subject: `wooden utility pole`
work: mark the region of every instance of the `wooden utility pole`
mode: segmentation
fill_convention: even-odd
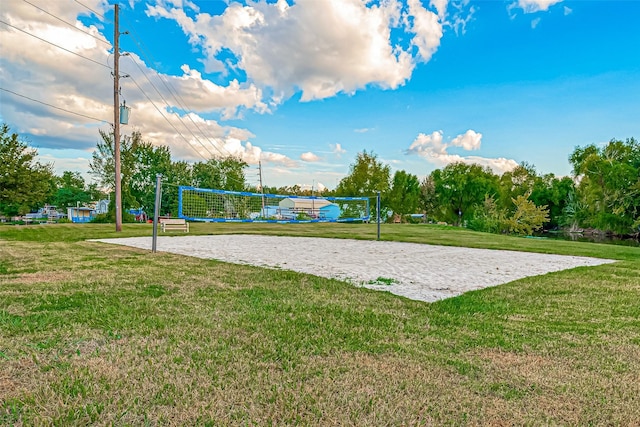
[[[121,174],[120,139],[119,89],[119,34],[119,6],[116,2],[114,6],[114,94],[114,137],[115,173],[115,212],[116,232],[122,232],[122,207]]]

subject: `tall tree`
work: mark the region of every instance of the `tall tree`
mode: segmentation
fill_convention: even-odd
[[[76,206],[77,203],[84,204],[92,200],[89,192],[85,190],[85,182],[79,172],[64,171],[62,176],[56,179],[57,188],[54,197],[54,204],[59,207]]]
[[[569,199],[571,193],[575,193],[575,185],[572,179],[569,177],[556,178],[552,173],[537,177],[529,198],[537,207],[546,206],[548,207],[549,220],[544,227],[549,228],[556,228],[564,223],[564,211]]]
[[[170,151],[168,147],[164,146],[155,146],[151,143],[140,140],[132,149],[133,165],[133,169],[130,184],[130,192],[140,207],[144,208],[148,215],[152,215],[155,203],[155,192],[156,178],[157,174],[162,174],[165,178],[169,173],[172,166]]]
[[[515,208],[513,200],[519,196],[527,196],[532,193],[538,179],[538,175],[534,166],[525,162],[524,161],[512,170],[506,172],[499,178],[500,186],[499,197],[498,201],[501,202],[502,207],[508,211],[512,212]]]
[[[392,185],[388,195],[388,203],[390,208],[394,214],[404,215],[418,212],[421,192],[420,183],[416,175],[410,174],[403,170],[395,172],[392,181]]]
[[[378,191],[386,195],[390,187],[390,167],[382,163],[373,152],[369,153],[366,150],[357,154],[355,162],[351,165],[349,174],[340,181],[337,187],[337,193],[341,196],[373,196]]]
[[[390,167],[382,163],[373,152],[369,153],[366,150],[357,154],[355,162],[351,165],[349,174],[340,181],[336,189],[336,195],[341,196],[354,196],[370,197],[375,196],[377,191],[381,191],[381,218],[385,218],[388,210],[386,200],[387,194],[390,188]],[[373,218],[378,214],[372,208]]]
[[[177,161],[172,163],[170,169],[168,170],[163,178],[162,196],[161,203],[161,214],[169,214],[173,216],[178,216],[178,186],[190,186],[193,184],[192,179],[192,174],[191,165],[185,161]],[[150,216],[153,212],[149,212]]]
[[[637,232],[637,228],[640,222],[640,144],[633,137],[625,141],[611,140],[604,148],[593,145],[576,148],[569,159],[573,167],[574,176],[579,180],[578,195],[588,210],[588,219],[581,225],[621,233]]]
[[[422,210],[427,217],[437,217],[438,207],[439,209],[438,199],[433,178],[431,175],[425,177],[422,181],[420,185],[420,194],[419,205]]]
[[[474,164],[468,164],[457,162],[448,165],[444,168],[433,171],[431,175],[434,183],[435,191],[438,196],[438,203],[444,220],[451,223],[456,223],[460,225],[466,220],[472,219],[474,207],[483,205],[486,196],[495,197],[499,190],[498,177],[489,168]]]
[[[92,155],[92,160],[90,163],[90,172],[98,181],[101,186],[112,192],[115,188],[115,163],[113,134],[99,130],[101,139],[97,144],[96,149]],[[135,132],[129,137],[123,138],[120,145],[121,151],[121,175],[122,201],[123,211],[129,207],[137,207],[138,203],[132,195],[130,189],[130,185],[133,173],[135,169],[135,161],[134,150],[141,141],[141,136],[139,132]],[[116,200],[112,198],[112,206]]]
[[[247,165],[244,161],[239,158],[231,156],[224,158],[212,158],[205,162],[198,162],[192,166],[193,185],[202,188],[218,189],[236,191],[244,191],[247,187],[244,174],[244,169]]]
[[[43,205],[51,196],[54,190],[54,178],[51,165],[44,165],[36,161],[37,150],[29,148],[27,144],[21,141],[17,133],[11,133],[8,124],[1,124],[0,129],[0,213],[7,215],[20,215],[26,213],[33,209]]]
[[[505,172],[500,178],[499,207],[505,210],[507,214],[513,214],[517,208],[514,201],[518,200],[518,196],[523,196],[532,202],[538,207],[547,206],[549,213],[549,221],[545,223],[549,228],[558,227],[562,221],[563,211],[569,194],[574,188],[573,180],[569,177],[557,178],[552,174],[539,175],[533,165],[523,162],[511,171]]]
[[[220,160],[219,163],[220,172],[222,177],[222,181],[223,189],[233,191],[246,191],[247,185],[244,171],[248,164],[239,157],[229,156]]]

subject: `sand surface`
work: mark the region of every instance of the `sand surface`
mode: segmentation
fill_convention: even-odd
[[[158,236],[157,250],[207,259],[214,259],[234,263],[284,269],[347,281],[351,283],[373,289],[386,291],[412,299],[430,302],[458,295],[468,291],[503,284],[518,279],[581,266],[594,266],[615,261],[594,258],[430,245],[410,243],[319,238],[248,235],[215,235],[211,236]],[[136,237],[132,238],[102,239],[96,241],[147,249],[152,249],[152,237]]]

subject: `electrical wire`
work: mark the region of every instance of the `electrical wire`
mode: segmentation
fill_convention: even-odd
[[[133,60],[133,61],[139,70],[151,85],[167,107],[170,107],[169,103],[166,99],[150,79],[147,74],[138,63],[137,61]],[[198,137],[186,124],[181,116],[177,115],[178,119],[187,130],[200,145],[214,158],[216,157]],[[244,182],[232,177],[227,177],[232,181],[244,185],[246,184],[246,178]],[[140,86],[136,83],[136,85],[143,93],[148,100],[153,103],[148,95],[144,92]],[[180,134],[182,138],[204,158],[193,146],[182,134]],[[224,155],[220,149],[215,145],[211,144],[217,150],[220,155],[224,157]],[[197,125],[191,116],[188,113],[187,115],[193,123]],[[154,105],[156,110],[160,111],[158,107]],[[233,157],[229,152],[228,157]]]
[[[68,113],[83,117],[112,125],[112,123],[108,121],[100,119],[90,116],[79,113],[49,104],[45,102],[34,99],[7,89],[0,87],[0,90],[7,92],[12,94],[29,100],[35,102],[48,106],[52,108],[67,112]]]
[[[146,72],[140,66],[137,61],[133,60],[134,64],[136,65],[138,69],[143,75],[154,89],[166,106],[169,106],[169,104],[162,94],[149,78]],[[193,132],[184,122],[182,117],[178,114],[178,118],[187,131],[191,133],[191,134],[209,154],[213,157],[215,157],[214,153],[211,152]],[[218,150],[221,155],[222,153]]]
[[[77,0],[74,0],[76,3],[82,6],[87,9],[93,13],[97,16],[102,17],[100,18],[106,19],[105,16],[92,9],[84,4]]]
[[[60,46],[54,43],[19,28],[0,19],[0,23],[4,24],[17,30],[33,37],[54,46],[60,49],[82,58],[94,63],[103,67],[111,70],[112,68],[108,66],[90,58],[86,57],[82,55]]]
[[[209,160],[201,154],[193,145],[171,122],[162,112],[158,106],[154,102],[140,86],[133,77],[129,77],[132,81],[138,88],[140,91],[154,107],[158,112],[165,120],[174,130],[193,150],[197,154],[205,160]]]
[[[78,53],[65,48],[6,22],[0,19],[0,22],[12,28],[58,48],[108,69],[113,71],[113,68]],[[112,125],[111,122],[69,110],[41,101],[37,100],[10,90],[0,87],[1,90],[43,105],[81,117]],[[169,120],[135,80],[131,77],[133,82],[147,99],[174,130],[197,154],[205,160],[209,160],[198,151],[194,146]],[[26,3],[46,14],[71,27],[97,40],[110,46],[109,42],[99,38],[81,29],[57,16],[26,0],[22,0]],[[175,89],[172,90],[156,71],[158,77],[177,102],[176,103],[184,110],[191,113],[184,102],[180,103],[176,98],[180,96]],[[135,64],[158,94],[166,105],[169,106],[169,104],[162,94],[149,78],[145,72],[134,59]],[[184,122],[182,118],[178,115],[179,119],[183,125],[208,153],[213,157],[216,157],[202,142]],[[104,18],[106,17],[94,10],[77,0],[74,1],[89,10],[97,16]],[[204,133],[193,119],[190,114],[187,115],[191,121],[204,137]],[[215,148],[222,157],[224,155],[218,146],[210,142],[211,146]],[[134,39],[134,41],[144,54],[144,50]],[[228,157],[232,156],[226,149]],[[230,178],[239,183],[241,182],[233,178]]]
[[[41,11],[50,16],[85,34],[90,36],[99,41],[111,47],[111,43],[92,34],[77,27],[73,24],[51,13],[32,3],[27,0],[22,0],[26,3]]]
[[[182,110],[187,112],[187,116],[202,136],[207,137],[198,124],[192,118],[190,110],[178,92],[174,89],[170,83],[166,82],[158,72],[154,70],[158,78]],[[133,62],[149,83],[160,97],[166,106],[170,108],[170,104],[137,61],[132,58]],[[193,137],[212,157],[216,157],[184,121],[182,116],[178,115],[178,118],[184,127]],[[135,45],[139,48],[143,58],[148,62],[147,54],[153,58],[141,45],[142,41],[138,42],[136,33],[133,26],[129,34]],[[225,155],[217,145],[209,141],[211,145],[223,158]],[[181,136],[197,153],[203,157],[181,133]],[[226,157],[234,157],[224,146],[221,147],[226,153]],[[140,86],[135,83],[149,101],[153,103],[148,95],[144,92]],[[228,177],[233,181],[244,185],[247,182],[242,182],[234,178]],[[126,18],[122,17],[124,21],[131,25]],[[159,111],[161,110],[154,104],[155,109]],[[216,140],[217,138],[209,136],[210,139]],[[182,104],[177,98],[179,97],[182,101]],[[163,118],[167,119],[163,114]],[[176,128],[172,125],[175,130]]]
[[[157,70],[154,70],[159,80],[162,82],[164,86],[171,95],[176,103],[182,110],[186,112],[189,119],[200,133],[207,139],[216,141],[218,139],[209,133],[207,135],[193,119],[189,113],[193,112],[191,108],[189,108],[182,97],[174,87],[170,83],[165,81]],[[139,37],[134,28],[135,28],[124,16],[123,19],[131,28],[130,36],[132,40],[139,49],[143,59],[148,63],[156,63],[155,59],[152,54],[147,51],[141,39],[139,43],[138,41]],[[229,157],[234,157],[224,146],[220,147],[209,141],[211,144],[221,155]],[[226,154],[222,154],[223,150]]]

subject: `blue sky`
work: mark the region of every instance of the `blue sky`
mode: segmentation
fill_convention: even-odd
[[[508,0],[502,1],[394,0],[376,1],[340,0],[258,1],[254,2],[165,0],[121,2],[121,45],[121,73],[132,76],[121,80],[122,97],[132,109],[129,125],[121,127],[125,135],[139,129],[145,140],[171,147],[174,158],[198,162],[214,155],[236,154],[249,163],[248,182],[257,185],[257,162],[262,162],[265,185],[336,186],[361,150],[373,151],[394,170],[404,169],[421,177],[454,161],[477,162],[501,173],[524,161],[535,165],[539,172],[568,175],[571,171],[567,158],[576,146],[640,136],[640,33],[635,30],[640,14],[640,1]],[[42,161],[54,163],[56,173],[71,169],[85,174],[101,128],[107,131],[112,120],[113,4],[98,0],[75,1],[9,0],[0,9],[0,101],[0,119],[38,148]],[[74,115],[52,107],[80,113],[91,118]]]

